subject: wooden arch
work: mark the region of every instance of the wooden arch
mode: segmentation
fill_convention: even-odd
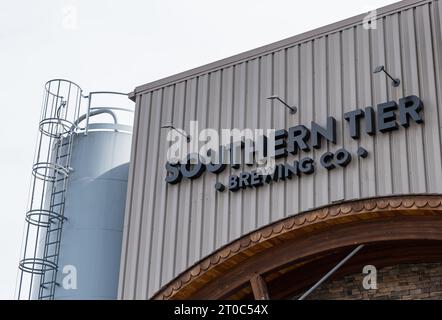
[[[219,299],[233,296],[245,286],[252,287],[256,298],[266,298],[266,284],[263,278],[275,279],[295,268],[301,269],[307,263],[331,253],[338,253],[360,244],[371,244],[376,245],[401,241],[412,243],[422,243],[418,241],[432,241],[426,256],[442,260],[442,235],[442,195],[406,195],[374,198],[342,202],[298,214],[270,224],[241,237],[216,251],[212,254],[194,265],[163,287],[154,295],[153,299]],[[405,261],[412,260],[422,254],[422,248],[414,247],[401,248],[402,255],[396,254],[398,261]],[[372,257],[382,257],[392,263],[395,261],[379,253],[379,249]],[[319,279],[315,278],[303,282],[307,285]],[[404,260],[403,254],[408,255]]]

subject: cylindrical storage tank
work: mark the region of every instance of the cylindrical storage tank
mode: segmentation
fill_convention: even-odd
[[[72,170],[69,174],[65,201],[64,216],[68,219],[63,223],[62,238],[60,245],[57,278],[57,285],[55,289],[54,299],[116,299],[117,293],[119,268],[126,193],[131,143],[131,134],[114,130],[79,133],[73,136],[70,166]]]

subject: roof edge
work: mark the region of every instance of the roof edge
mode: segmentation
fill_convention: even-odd
[[[135,95],[153,90],[203,74],[245,61],[265,54],[301,43],[321,36],[321,35],[328,34],[362,23],[363,19],[367,14],[367,12],[327,25],[266,45],[250,50],[210,63],[151,82],[136,87],[130,95],[131,100],[135,100]],[[404,0],[376,9],[378,17],[387,15],[394,12],[440,0]]]
[[[136,102],[136,93],[137,92],[133,91],[129,93],[128,94],[128,98],[134,102]]]

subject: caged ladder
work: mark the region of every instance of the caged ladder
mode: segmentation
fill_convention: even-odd
[[[18,299],[30,299],[51,300],[56,299],[62,291],[59,287],[63,282],[60,278],[60,267],[60,251],[63,251],[63,227],[76,220],[66,216],[72,214],[69,206],[73,204],[65,201],[70,198],[68,193],[69,181],[72,172],[71,163],[75,138],[79,134],[87,135],[89,130],[94,131],[109,130],[129,133],[133,130],[131,126],[118,123],[116,114],[125,114],[127,119],[132,119],[126,115],[133,112],[132,108],[115,107],[92,105],[92,97],[98,95],[104,96],[113,95],[128,96],[124,93],[107,91],[96,91],[84,96],[82,89],[70,80],[56,79],[46,83],[40,120],[35,160],[32,170],[30,197],[26,214],[26,222],[17,282],[17,290],[16,295]],[[111,123],[99,121],[90,122],[90,118],[97,116],[98,120],[103,115],[111,119]],[[73,227],[74,223],[67,226]],[[80,126],[83,121],[84,127]]]
[[[46,82],[45,88],[34,164],[32,168],[32,175],[30,196],[26,220],[21,259],[19,263],[19,271],[17,299],[30,299],[53,300],[57,285],[58,262],[63,226],[67,219],[64,214],[67,187],[69,174],[72,169],[70,165],[73,140],[77,130],[75,120],[79,118],[82,95],[82,89],[70,80],[57,79]]]
[[[43,273],[40,279],[40,283],[38,299],[42,300],[46,299],[53,300],[56,286],[60,284],[56,282],[58,267],[58,262],[61,239],[63,223],[67,219],[64,215],[64,211],[68,177],[71,170],[70,165],[73,132],[69,132],[65,138],[61,137],[55,144],[56,154],[54,163],[57,165],[57,170],[55,170],[54,180],[50,194],[49,210],[58,215],[59,219],[52,219],[46,231],[43,253],[43,260],[57,267],[50,269]]]

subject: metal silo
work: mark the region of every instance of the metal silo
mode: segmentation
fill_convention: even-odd
[[[56,79],[46,83],[35,160],[32,173],[31,191],[23,243],[22,258],[19,264],[18,299],[113,299],[117,297],[118,278],[131,141],[133,114],[133,106],[125,94],[116,92],[100,91],[85,94],[79,86],[67,80]]]

